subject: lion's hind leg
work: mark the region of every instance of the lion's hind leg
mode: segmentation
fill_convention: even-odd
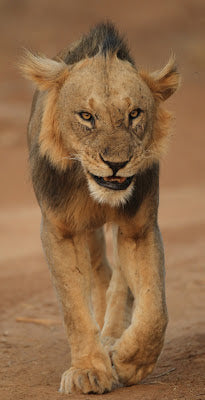
[[[115,225],[112,226],[113,236],[113,244],[114,252],[113,256],[114,260],[113,265],[113,271],[109,287],[106,294],[107,306],[104,324],[102,332],[103,340],[106,347],[111,348],[117,338],[120,338],[125,329],[130,325],[132,313],[133,303],[133,296],[127,284],[127,282],[122,272],[118,258],[117,245],[117,241],[118,227]]]
[[[103,228],[101,228],[89,234],[88,241],[90,251],[90,255],[92,268],[92,300],[93,308],[96,320],[101,329],[104,323],[104,318],[106,310],[106,294],[109,284],[111,276],[111,270],[107,261],[105,247],[106,249]]]

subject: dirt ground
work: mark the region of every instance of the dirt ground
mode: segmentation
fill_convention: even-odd
[[[199,400],[205,399],[205,327],[204,308],[205,300],[203,292],[205,257],[205,192],[204,177],[205,165],[204,104],[205,82],[205,4],[203,0],[157,0],[153,1],[115,0],[110,1],[78,0],[72,1],[20,0],[16,1],[0,0],[0,70],[0,180],[1,184],[0,205],[0,324],[0,400],[36,399],[43,400],[71,399],[142,400]],[[175,52],[183,78],[181,89],[167,104],[175,113],[174,129],[175,133],[167,159],[161,165],[161,189],[159,218],[166,251],[166,279],[169,320],[165,345],[157,366],[152,375],[138,385],[120,389],[104,395],[76,395],[66,396],[58,393],[60,377],[63,371],[69,367],[70,360],[69,349],[62,324],[54,291],[51,284],[48,270],[42,253],[39,235],[40,213],[33,194],[28,174],[26,143],[26,128],[32,96],[32,87],[17,74],[15,64],[23,46],[36,49],[51,56],[88,30],[89,26],[106,18],[112,19],[127,36],[137,63],[155,69],[159,68],[166,62],[171,49]],[[21,318],[36,318],[46,320],[48,325],[21,322]]]

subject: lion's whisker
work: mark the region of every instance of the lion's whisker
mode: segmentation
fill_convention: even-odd
[[[75,156],[71,157],[70,156],[67,156],[63,157],[57,161],[61,161],[65,159],[77,161],[80,161],[79,157]]]

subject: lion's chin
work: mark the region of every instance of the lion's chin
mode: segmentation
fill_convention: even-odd
[[[108,204],[113,207],[115,207],[126,204],[132,194],[134,186],[133,181],[133,177],[126,178],[121,181],[117,181],[113,182],[111,181],[107,181],[102,178],[94,179],[89,173],[88,178],[88,184],[91,195],[98,203],[104,204]]]

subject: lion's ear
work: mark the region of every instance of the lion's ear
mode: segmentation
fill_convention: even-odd
[[[44,56],[40,56],[29,51],[25,50],[23,55],[18,65],[20,70],[26,78],[31,80],[35,82],[40,90],[45,90],[49,89],[54,86],[59,86],[63,84],[69,73],[67,65],[61,60],[58,61],[50,59]]]
[[[149,74],[145,72],[141,71],[140,74],[142,77],[146,82],[150,88],[153,93],[154,97],[158,100],[164,101],[170,97],[177,89],[179,87],[180,81],[181,81],[179,72],[178,72],[176,63],[174,55],[172,55],[169,60],[167,64],[163,69]]]

